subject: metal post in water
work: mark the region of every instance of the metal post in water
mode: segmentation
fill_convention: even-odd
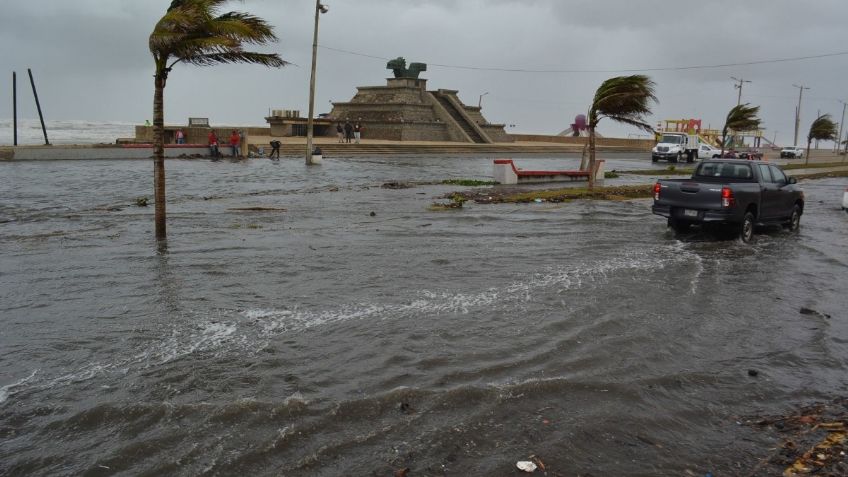
[[[46,128],[36,88],[35,86],[31,69],[28,68],[28,72],[36,104],[41,124],[45,142],[45,145],[50,145],[47,135]]]
[[[17,105],[16,82],[16,72],[13,72],[12,80],[13,106],[13,145],[16,146],[18,145],[17,134]]]

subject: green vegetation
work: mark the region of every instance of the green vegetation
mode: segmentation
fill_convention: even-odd
[[[618,178],[620,177],[617,171],[613,170],[614,171],[608,171],[604,173],[604,178],[607,179],[613,179]]]
[[[830,162],[828,163],[800,164],[791,164],[780,166],[779,167],[784,170],[806,169],[821,168],[835,167],[844,166],[848,165],[848,163],[842,162]]]
[[[455,196],[459,196],[464,200],[471,200],[477,203],[518,203],[547,202],[558,203],[581,199],[600,200],[624,200],[644,198],[648,198],[652,196],[653,185],[634,185],[587,188],[567,188],[548,190],[516,191],[498,191],[494,190],[459,192],[447,197],[455,201]]]
[[[447,179],[443,181],[442,180],[442,184],[448,185],[471,186],[485,186],[498,185],[499,183],[495,181],[491,181],[468,179]]]
[[[622,174],[655,176],[653,175],[690,175],[694,172],[694,168],[686,168],[678,169],[673,166],[670,166],[666,169],[661,170],[657,169],[634,170],[622,171],[618,171]]]

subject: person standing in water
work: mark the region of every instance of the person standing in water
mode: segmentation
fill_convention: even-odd
[[[209,134],[208,139],[208,143],[210,151],[210,155],[214,158],[219,157],[218,140],[217,136],[213,129]]]
[[[232,157],[237,158],[238,156],[240,140],[240,136],[237,130],[233,129],[230,138],[230,144],[232,151]]]

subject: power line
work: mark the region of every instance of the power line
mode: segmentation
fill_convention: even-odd
[[[552,70],[470,66],[442,64],[426,62],[430,66],[445,68],[466,70],[546,74],[566,74],[589,73],[628,73],[709,69],[779,63],[843,56],[848,55],[848,51],[823,54],[751,61],[731,63],[724,63],[701,65],[693,65],[674,67],[653,67],[618,69],[600,69],[596,70],[586,69]],[[390,58],[350,51],[322,45],[318,47],[331,51],[357,56],[388,61]]]

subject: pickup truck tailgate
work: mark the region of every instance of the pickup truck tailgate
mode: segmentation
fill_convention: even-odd
[[[702,183],[691,181],[661,181],[660,186],[660,196],[657,203],[668,206],[699,210],[713,210],[721,208],[721,195],[722,185],[713,183]]]

